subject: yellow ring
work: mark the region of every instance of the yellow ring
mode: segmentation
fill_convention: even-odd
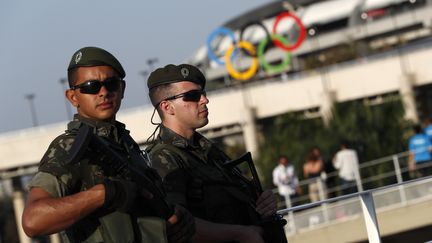
[[[228,49],[225,54],[225,62],[226,68],[229,74],[234,78],[238,80],[246,80],[251,78],[257,71],[259,62],[256,56],[256,52],[254,46],[249,42],[245,41],[241,41],[237,43],[237,48],[242,48],[249,52],[249,53],[252,58],[252,64],[246,71],[242,72],[238,72],[233,66],[230,59],[235,47],[234,45],[231,45]]]

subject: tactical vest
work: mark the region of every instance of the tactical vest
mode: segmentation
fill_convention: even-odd
[[[167,243],[166,230],[166,224],[165,220],[157,217],[140,217],[116,211],[107,213],[102,210],[97,210],[80,221],[70,228],[60,234],[64,242],[74,242],[97,243],[101,242],[110,243]],[[70,189],[77,192],[85,190],[102,181],[104,176],[99,167],[89,163],[88,159],[82,159],[76,164],[63,164],[59,167],[52,164],[42,164],[39,169],[40,171],[47,172],[56,176],[59,178],[67,174],[76,179],[76,188]],[[146,163],[138,146],[130,136],[127,130],[124,130],[122,138],[124,144],[118,148],[122,154],[128,154],[130,159]],[[63,134],[56,138],[53,142],[60,139],[73,139],[82,123],[78,121]]]
[[[249,225],[259,223],[259,217],[255,209],[255,199],[252,195],[251,187],[251,183],[240,176],[240,172],[235,169],[231,170],[223,168],[223,164],[230,159],[221,151],[213,147],[208,156],[210,160],[206,161],[186,149],[182,149],[171,144],[160,143],[156,143],[149,146],[146,151],[151,154],[155,154],[164,149],[168,150],[178,156],[177,164],[180,168],[173,172],[166,175],[164,181],[176,181],[176,177],[181,178],[187,178],[186,183],[186,191],[187,209],[195,216],[207,220],[218,223]],[[169,201],[170,189],[166,188]]]

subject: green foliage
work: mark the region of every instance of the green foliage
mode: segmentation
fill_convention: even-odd
[[[324,160],[328,162],[339,148],[339,143],[344,140],[349,141],[354,149],[358,152],[360,162],[364,162],[406,150],[407,138],[404,134],[411,125],[403,119],[404,111],[399,96],[387,97],[384,103],[377,105],[366,105],[360,101],[354,101],[336,104],[333,113],[333,118],[327,127],[323,124],[321,118],[307,119],[301,114],[287,114],[262,121],[262,132],[265,139],[260,148],[260,159],[256,161],[262,174],[262,181],[266,188],[273,188],[271,177],[272,170],[277,165],[279,155],[286,154],[294,166],[300,179],[302,178],[302,166],[311,147],[317,146],[321,149]],[[389,169],[387,164],[373,168],[373,173],[383,172]],[[361,171],[367,176],[371,171]]]

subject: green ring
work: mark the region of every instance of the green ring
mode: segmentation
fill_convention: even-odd
[[[259,43],[258,47],[257,54],[259,61],[266,71],[274,73],[278,73],[283,71],[287,68],[286,67],[290,65],[292,56],[290,52],[287,52],[287,54],[280,64],[272,65],[267,63],[264,57],[264,49],[267,44],[269,40],[268,38],[263,38]],[[284,45],[288,45],[289,44],[287,40],[283,37],[280,35],[275,34],[271,36],[272,39],[276,39],[283,43]]]

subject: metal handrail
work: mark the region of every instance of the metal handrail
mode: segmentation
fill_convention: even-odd
[[[390,194],[395,187],[400,194],[400,203],[398,203],[399,207],[407,205],[405,192],[409,186],[414,185],[420,186],[432,182],[432,176],[426,176],[428,177],[419,178],[399,183],[376,188],[336,197],[297,206],[287,208],[278,211],[279,214],[286,215],[289,223],[286,230],[289,229],[293,233],[297,232],[298,225],[296,225],[294,211],[309,210],[311,211],[301,211],[307,214],[300,214],[300,219],[305,215],[309,215],[309,221],[312,217],[319,217],[316,215],[321,215],[323,222],[326,225],[331,222],[329,208],[336,208],[342,206],[339,202],[347,202],[352,203],[352,198],[359,198],[367,231],[368,239],[370,243],[381,243],[381,237],[376,213],[373,193],[377,198],[387,194],[390,190]],[[358,215],[359,211],[354,214],[350,214],[351,216]],[[331,206],[331,204],[336,202],[335,207]],[[423,195],[421,198],[423,198],[428,195]],[[318,219],[318,224],[320,220]]]
[[[287,208],[278,211],[279,214],[287,214],[288,212],[302,210],[319,206],[325,203],[330,203],[347,199],[356,197],[367,194],[374,193],[380,191],[381,191],[395,187],[406,185],[425,180],[432,180],[432,176],[428,176],[426,177],[414,179],[400,183],[384,186],[378,188],[366,190],[364,191],[340,196],[319,201]]]

